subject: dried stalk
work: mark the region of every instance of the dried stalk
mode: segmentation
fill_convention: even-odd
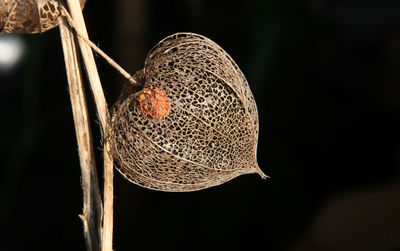
[[[102,239],[102,251],[108,251],[112,250],[113,214],[113,160],[109,153],[109,148],[110,148],[107,135],[109,135],[109,113],[100,80],[95,62],[91,48],[83,39],[79,37],[78,41],[88,77],[93,95],[94,97],[98,115],[102,127],[104,140],[104,198],[104,213]],[[68,5],[76,30],[86,38],[88,38],[88,36],[80,5],[78,0],[67,0]]]
[[[81,75],[74,38],[73,34],[63,18],[59,17],[59,24],[66,68],[72,109],[73,113],[75,127],[79,153],[82,178],[83,200],[83,214],[79,217],[83,220],[84,234],[86,242],[87,250],[100,250],[101,230],[100,226],[102,215],[102,205],[99,187],[92,141],[85,95]]]
[[[105,53],[97,46],[87,38],[79,32],[76,28],[76,26],[73,21],[67,10],[62,6],[61,5],[61,9],[62,13],[66,18],[69,24],[75,31],[78,36],[82,39],[97,53],[101,56],[113,67],[125,78],[133,85],[137,87],[141,86],[140,85],[134,77],[132,76],[120,66],[110,57]]]

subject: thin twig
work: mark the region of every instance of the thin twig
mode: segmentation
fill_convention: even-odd
[[[109,113],[100,80],[95,62],[91,48],[80,36],[78,40],[80,46],[81,52],[92,91],[94,97],[98,115],[102,127],[104,140],[104,213],[102,239],[102,251],[112,251],[113,215],[113,160],[108,150],[110,148],[108,140],[109,130]],[[81,7],[78,0],[67,0],[68,6],[76,29],[83,37],[88,38],[88,36],[81,9]]]
[[[59,16],[59,24],[66,68],[69,88],[70,97],[73,114],[79,153],[82,178],[83,200],[83,214],[79,216],[83,222],[87,250],[100,251],[101,229],[102,205],[95,162],[95,158],[94,154],[86,101],[77,54],[74,37],[69,27],[63,18]]]
[[[99,54],[113,67],[118,71],[119,71],[121,75],[127,79],[130,83],[138,87],[140,85],[133,76],[132,76],[120,66],[97,46],[86,37],[83,35],[75,28],[76,26],[74,22],[66,9],[62,6],[61,5],[61,9],[62,13],[67,19],[71,27],[73,27],[78,36],[82,39],[94,50]]]

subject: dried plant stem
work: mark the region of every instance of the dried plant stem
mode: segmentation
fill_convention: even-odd
[[[70,95],[79,153],[82,178],[83,200],[83,214],[79,216],[83,220],[84,233],[87,249],[96,251],[100,249],[102,209],[102,205],[95,162],[95,158],[94,154],[85,95],[81,75],[79,63],[73,34],[63,18],[59,17],[59,24],[66,68]]]
[[[113,67],[118,71],[119,71],[121,75],[125,78],[131,83],[136,86],[140,85],[133,76],[132,76],[120,66],[97,46],[81,33],[79,31],[74,23],[74,22],[68,12],[64,7],[61,7],[62,13],[67,19],[71,27],[73,27],[78,36],[86,42],[95,52],[99,54]]]
[[[102,244],[102,251],[108,251],[112,250],[113,216],[113,162],[108,150],[110,148],[107,135],[109,135],[109,113],[100,80],[95,62],[91,48],[80,36],[78,40],[85,67],[95,101],[98,115],[102,127],[104,140],[104,199],[104,214],[103,221]],[[67,0],[68,6],[76,29],[83,37],[88,38],[88,36],[80,5],[78,0]]]

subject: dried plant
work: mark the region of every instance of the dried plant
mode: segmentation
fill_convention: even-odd
[[[0,33],[23,33],[27,34],[40,33],[44,32],[57,26],[59,22],[58,19],[60,15],[59,4],[60,0],[0,0]],[[82,8],[87,0],[79,0]]]
[[[67,0],[63,1],[55,0],[0,0],[0,33],[41,33],[60,25],[61,39],[63,47],[72,107],[78,145],[82,176],[83,202],[83,213],[79,215],[83,222],[85,239],[88,250],[112,250],[112,221],[113,209],[112,198],[113,194],[112,185],[113,169],[112,160],[106,151],[104,155],[104,163],[105,169],[104,181],[105,185],[104,190],[104,212],[99,189],[89,122],[84,88],[80,74],[80,68],[73,30],[64,19],[66,9],[63,5],[67,3],[75,19],[74,28],[80,30],[80,34],[86,34],[84,38],[88,40],[85,26],[81,10],[86,0]],[[108,131],[108,111],[92,53],[86,43],[82,39],[79,43],[91,86],[103,130]]]
[[[84,231],[88,250],[112,250],[113,212],[113,156],[122,175],[132,182],[149,189],[178,192],[199,190],[218,185],[243,174],[257,173],[263,178],[267,177],[258,166],[256,158],[258,134],[258,117],[256,103],[244,76],[236,64],[224,50],[208,38],[192,33],[178,33],[164,39],[155,46],[147,57],[144,69],[138,72],[132,77],[91,42],[88,37],[81,10],[87,0],[65,0],[69,8],[68,12],[63,1],[53,0],[0,0],[0,33],[40,33],[60,25],[61,34],[71,95],[71,100],[76,128],[81,164],[84,195],[84,212],[81,216],[84,224]],[[89,126],[87,119],[87,111],[75,42],[77,40],[79,44],[104,136],[104,212],[100,198]],[[119,99],[113,107],[111,125],[106,102],[90,46],[96,50],[130,82],[125,86]]]
[[[113,109],[112,120],[112,153],[117,163],[118,170],[130,181],[146,188],[165,191],[194,191],[218,185],[245,173],[257,173],[263,178],[267,177],[259,168],[256,159],[258,132],[258,115],[255,101],[245,78],[236,64],[222,48],[208,38],[192,33],[178,33],[164,39],[153,48],[146,60],[144,69],[135,75],[136,80],[144,86],[141,91],[127,83],[120,98]]]

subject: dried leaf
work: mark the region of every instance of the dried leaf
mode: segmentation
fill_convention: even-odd
[[[189,33],[178,33],[164,39],[155,46],[147,57],[144,69],[136,74],[135,78],[144,85],[142,90],[136,92],[128,85],[113,109],[111,139],[113,143],[112,153],[117,163],[118,170],[130,181],[146,188],[165,191],[193,191],[219,185],[240,175],[250,173],[259,173],[264,179],[266,175],[259,169],[256,158],[258,134],[258,117],[256,104],[245,77],[230,56],[219,46],[211,40],[200,35]]]
[[[26,34],[41,33],[53,28],[58,25],[57,19],[60,14],[59,5],[59,0],[0,0],[0,33],[22,33]],[[83,9],[84,3],[85,5],[86,0],[79,0]]]

